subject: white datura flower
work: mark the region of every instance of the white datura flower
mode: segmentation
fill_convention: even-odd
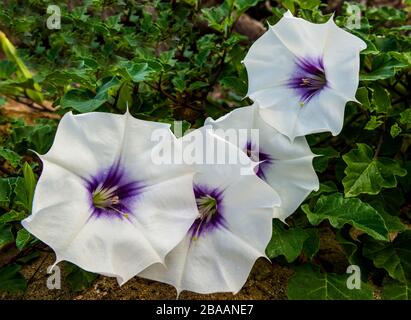
[[[199,293],[228,292],[237,293],[245,283],[255,261],[258,257],[265,256],[265,250],[272,234],[272,214],[273,206],[280,205],[280,198],[269,186],[256,176],[252,169],[254,165],[247,156],[236,147],[212,133],[210,128],[203,127],[181,138],[186,156],[189,153],[195,154],[197,161],[193,165],[196,171],[193,187],[198,209],[198,216],[184,238],[178,246],[167,255],[164,265],[156,264],[143,271],[139,276],[173,285],[177,290],[178,295],[183,289]],[[208,161],[214,152],[219,161]],[[198,160],[203,160],[203,165]]]
[[[367,47],[364,41],[348,32],[338,27],[331,17],[325,24],[315,24],[294,16],[288,11],[277,24],[270,26],[268,31],[252,45],[244,60],[248,75],[249,86],[247,95],[254,101],[258,102],[261,109],[261,114],[265,121],[292,140],[296,137],[314,133],[329,131],[335,136],[342,130],[346,101],[356,101],[355,95],[359,81],[359,52]]]
[[[97,112],[80,115],[66,114],[60,122],[53,145],[47,154],[40,156],[43,163],[43,170],[35,190],[32,213],[22,224],[27,230],[52,248],[56,254],[56,263],[63,260],[72,262],[85,270],[117,278],[117,282],[121,285],[151,264],[164,262],[166,254],[178,244],[192,225],[197,216],[197,209],[192,188],[193,172],[189,166],[179,165],[155,165],[151,159],[152,149],[160,143],[152,140],[152,133],[156,130],[163,130],[170,140],[162,143],[172,143],[177,140],[169,129],[169,125],[135,119],[128,112],[124,115],[118,115]]]
[[[213,127],[216,134],[239,147],[252,160],[259,164],[255,168],[256,174],[279,193],[281,200],[281,206],[274,208],[273,217],[283,221],[297,209],[310,192],[319,188],[319,181],[312,164],[314,156],[310,149],[305,137],[298,137],[292,142],[285,136],[269,125],[260,117],[258,105],[255,103],[251,106],[239,108],[216,120],[206,119],[205,124]]]

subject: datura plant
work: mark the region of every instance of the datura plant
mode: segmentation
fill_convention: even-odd
[[[187,291],[204,294],[223,292],[222,297],[249,299],[411,299],[411,101],[409,92],[411,75],[410,0],[402,0],[388,6],[325,0],[107,1],[32,1],[26,6],[20,1],[10,0],[0,10],[0,289],[6,298],[24,294],[29,298],[39,298],[44,281],[42,268],[61,267],[62,284],[71,290],[47,290],[47,297],[72,299],[75,292],[93,290],[93,297],[104,297],[99,288],[110,282],[104,276],[115,277],[121,288],[110,289],[105,298],[153,298],[149,279],[173,286],[182,298],[199,297]],[[57,16],[45,22],[48,4],[60,7],[60,28],[54,28]],[[154,298],[175,299],[175,291],[159,283]]]

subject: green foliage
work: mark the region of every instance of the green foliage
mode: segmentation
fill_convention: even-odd
[[[374,208],[357,198],[353,199],[344,199],[342,195],[338,193],[320,197],[312,211],[307,204],[302,206],[302,210],[306,213],[307,217],[311,224],[317,225],[324,220],[327,219],[334,228],[341,229],[346,224],[350,224],[360,230],[379,240],[388,240],[388,231],[383,218],[381,216]]]
[[[397,281],[392,280],[384,284],[384,289],[382,294],[382,298],[385,300],[411,300],[411,284],[410,282],[406,282],[402,283]]]
[[[392,278],[404,283],[411,282],[411,231],[407,230],[399,235],[392,243],[384,243],[371,240],[371,239],[366,242],[364,248],[364,256],[372,260],[376,267],[385,269]]]
[[[81,1],[73,7],[66,1],[33,1],[21,6],[21,1],[11,0],[0,11],[1,48],[0,73],[0,112],[10,99],[21,101],[33,109],[30,118],[18,119],[4,111],[0,115],[0,249],[10,247],[23,256],[0,269],[0,290],[16,292],[24,290],[26,283],[20,272],[20,266],[30,262],[39,242],[22,229],[20,221],[30,214],[36,177],[41,173],[41,164],[34,152],[45,154],[53,142],[58,119],[67,112],[81,113],[95,111],[122,113],[128,108],[133,115],[143,119],[171,123],[175,120],[183,120],[183,129],[196,128],[202,125],[206,117],[218,118],[236,107],[249,105],[251,100],[243,99],[247,91],[247,74],[241,62],[253,40],[236,25],[243,12],[265,25],[276,23],[287,9],[295,15],[316,23],[328,21],[335,8],[327,7],[327,2],[318,0],[270,0],[271,8],[262,0],[221,0],[206,6],[200,0],[166,1]],[[306,138],[316,156],[313,163],[320,180],[320,190],[311,194],[303,205],[284,224],[277,220],[273,221],[273,236],[267,248],[267,257],[295,269],[296,273],[290,280],[288,294],[290,299],[371,299],[373,287],[378,287],[384,299],[410,299],[409,279],[411,206],[411,114],[410,99],[411,43],[406,11],[391,7],[374,7],[345,1],[335,14],[336,23],[366,42],[368,48],[360,54],[360,84],[356,94],[357,101],[346,104],[344,130],[336,138],[327,133],[311,135]],[[324,262],[320,242],[328,241],[329,234],[344,250],[346,263],[361,266],[362,290],[347,290],[345,283],[348,275],[324,272],[342,269],[341,262]],[[79,291],[88,287],[97,276],[66,263],[67,281],[73,290]],[[59,31],[44,28],[45,11],[49,4],[59,4],[62,15],[62,27]],[[355,29],[346,28],[357,4],[361,11],[360,25]],[[44,100],[53,102],[48,108]]]
[[[12,264],[0,269],[0,291],[12,292],[13,293],[23,292],[26,288],[27,284],[25,279],[20,272],[21,267],[16,264]]]
[[[16,167],[20,164],[21,160],[21,156],[12,150],[5,148],[0,147],[0,157],[1,157],[10,163],[13,167]]]
[[[272,238],[266,249],[267,256],[272,259],[281,255],[285,256],[286,260],[290,262],[294,261],[301,253],[304,250],[310,258],[315,255],[319,248],[319,241],[318,236],[313,229],[304,229],[297,227],[286,230],[283,223],[277,219],[273,219],[273,231]]]
[[[330,147],[326,147],[324,148],[312,148],[312,152],[317,155],[318,155],[314,160],[313,162],[314,168],[316,171],[321,173],[325,171],[327,168],[330,160],[334,158],[339,158],[339,152],[334,149],[334,148]]]
[[[396,176],[405,176],[407,171],[401,167],[398,161],[388,158],[377,158],[373,157],[373,152],[371,148],[365,144],[357,144],[357,149],[352,150],[343,156],[343,160],[347,165],[345,172],[346,176],[342,182],[344,186],[345,194],[348,197],[353,197],[357,196],[361,193],[377,194],[384,188],[391,188],[396,187],[397,183]]]
[[[2,224],[1,226],[0,224],[0,248],[6,244],[7,244],[13,241],[14,239],[13,233],[12,233],[11,229],[11,225]]]
[[[367,300],[372,299],[372,288],[362,281],[360,289],[349,289],[346,284],[348,276],[347,274],[343,275],[331,273],[321,273],[319,267],[309,264],[295,268],[295,273],[288,283],[288,298],[294,300],[352,300],[356,299],[363,300]]]
[[[98,276],[97,274],[92,273],[85,271],[73,264],[66,262],[64,265],[65,270],[67,273],[66,280],[70,287],[72,291],[77,292],[81,291],[87,288],[95,281]]]

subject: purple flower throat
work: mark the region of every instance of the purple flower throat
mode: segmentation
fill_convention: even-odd
[[[296,65],[295,70],[292,76],[287,83],[288,87],[293,89],[299,94],[300,98],[301,105],[303,105],[320,92],[323,88],[327,86],[326,74],[322,56],[317,58],[298,58],[296,61]]]
[[[258,162],[258,165],[254,168],[255,170],[256,175],[262,180],[266,180],[266,172],[273,163],[274,161],[273,157],[269,154],[264,152],[258,145],[250,141],[248,141],[246,145],[243,149],[244,151],[251,160],[255,162]]]
[[[131,209],[132,204],[142,192],[144,185],[140,182],[130,180],[126,175],[123,167],[121,167],[119,162],[117,162],[107,170],[105,170],[85,181],[90,197],[91,216],[98,217],[104,216],[108,217],[127,218],[132,214]]]
[[[222,227],[226,227],[226,222],[223,215],[223,207],[222,203],[223,197],[223,192],[217,188],[211,188],[204,186],[195,185],[193,189],[196,200],[199,215],[192,225],[189,232],[191,233],[191,240],[197,240],[202,234],[210,232],[218,228]]]

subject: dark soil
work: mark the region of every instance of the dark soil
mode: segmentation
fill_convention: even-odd
[[[64,300],[68,299],[79,300],[111,299],[126,300],[142,299],[144,300],[167,299],[176,299],[176,290],[171,286],[153,281],[143,279],[136,277],[132,279],[120,288],[115,279],[101,276],[96,280],[90,288],[79,293],[71,292],[64,280],[64,272],[62,276],[61,289],[49,290],[46,285],[47,276],[49,276],[46,272],[48,266],[53,264],[54,260],[54,255],[49,253],[43,253],[35,262],[23,268],[23,273],[26,278],[30,280],[28,288],[24,295],[14,295],[6,294],[0,295],[0,299],[37,299]],[[236,295],[228,293],[224,293],[205,295],[197,294],[190,292],[182,292],[178,299],[217,299],[221,300],[234,299],[245,299],[250,300],[259,299],[286,299],[286,288],[288,279],[292,273],[291,269],[276,264],[272,264],[267,260],[263,259],[259,259],[255,265],[251,274],[247,282],[241,291]]]
[[[93,283],[91,287],[78,293],[72,292],[65,281],[64,268],[62,268],[61,290],[48,290],[46,283],[48,275],[46,271],[48,266],[53,265],[55,257],[53,253],[43,252],[36,260],[23,267],[22,272],[28,282],[28,290],[22,295],[0,293],[0,299],[29,299],[36,300],[40,299],[55,300],[96,300],[100,299],[117,300],[133,300],[137,299],[150,300],[176,299],[176,290],[171,286],[157,282],[135,277],[120,288],[114,278],[101,276]],[[185,291],[180,294],[179,299],[237,300],[280,300],[287,299],[287,283],[293,272],[290,266],[282,265],[276,262],[272,263],[266,259],[260,258],[255,264],[244,287],[238,294],[223,293],[203,295]],[[336,240],[334,235],[329,226],[325,225],[320,228],[320,250],[317,257],[323,264],[335,266],[331,272],[344,273],[347,266],[347,260],[342,248]],[[305,259],[302,255],[299,260]]]

